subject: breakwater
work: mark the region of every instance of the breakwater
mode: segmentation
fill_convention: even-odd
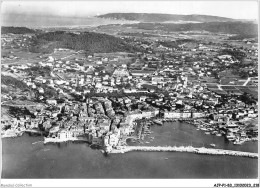
[[[158,146],[154,147],[150,146],[120,146],[115,149],[114,149],[109,153],[123,153],[133,151],[150,151],[155,152],[159,151],[170,152],[185,152],[201,154],[208,155],[221,155],[238,156],[243,157],[258,158],[258,153],[245,152],[239,151],[228,150],[218,149],[207,148],[201,147],[203,148],[197,148],[190,146],[186,147],[182,146],[181,147],[171,146]]]

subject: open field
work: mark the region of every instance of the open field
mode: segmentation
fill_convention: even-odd
[[[32,63],[36,63],[40,61],[41,61],[42,58],[38,57],[41,55],[37,53],[33,53],[26,51],[22,51],[18,49],[2,49],[2,56],[8,56],[12,55],[18,58],[10,60],[6,59],[1,60],[1,64],[21,64]]]

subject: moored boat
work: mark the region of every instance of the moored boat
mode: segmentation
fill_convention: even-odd
[[[216,136],[222,136],[222,134],[221,133],[217,133]]]
[[[163,125],[163,122],[160,120],[153,120],[153,122],[159,125]]]
[[[216,145],[212,143],[211,145],[210,143],[210,146],[215,147]]]

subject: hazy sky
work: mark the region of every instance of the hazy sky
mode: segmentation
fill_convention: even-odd
[[[16,13],[23,14],[65,16],[71,17],[72,16],[80,17],[85,16],[90,16],[98,14],[102,14],[112,12],[127,12],[150,13],[158,13],[181,14],[201,14],[219,16],[232,18],[239,19],[258,19],[258,2],[250,0],[238,1],[168,1],[143,1],[145,0],[137,1],[128,1],[124,0],[118,1],[71,1],[39,1],[35,2],[31,1],[8,1],[2,0],[1,9],[2,14]]]

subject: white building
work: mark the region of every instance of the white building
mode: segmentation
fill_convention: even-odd
[[[191,113],[187,112],[183,113],[177,112],[165,112],[164,114],[164,118],[168,119],[172,119],[185,118],[190,118],[191,117]]]
[[[58,133],[58,138],[61,139],[69,139],[73,137],[73,133],[70,131],[66,131],[64,130]]]
[[[46,99],[47,104],[52,105],[57,105],[57,101],[52,99],[48,99],[47,101]]]
[[[113,74],[113,76],[118,77],[124,77],[124,76],[128,77],[129,75],[129,73],[127,69],[123,68],[119,68],[115,70]]]

